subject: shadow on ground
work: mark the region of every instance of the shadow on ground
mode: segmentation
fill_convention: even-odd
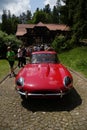
[[[32,112],[41,111],[46,111],[44,112],[51,111],[70,111],[79,106],[80,104],[81,106],[82,101],[80,96],[74,88],[70,94],[65,96],[62,98],[47,99],[34,99],[22,100],[22,102],[21,102],[23,107],[29,110],[29,111],[31,110]]]

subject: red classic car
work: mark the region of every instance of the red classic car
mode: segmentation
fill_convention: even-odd
[[[19,71],[16,77],[16,81],[15,79],[16,85],[16,89],[23,99],[26,97],[26,98],[30,96],[33,97],[50,97],[61,96],[61,97],[69,92],[73,87],[73,80],[72,76],[65,66],[62,65],[59,61],[57,53],[54,51],[40,51],[38,52],[34,52],[31,54],[30,63],[29,63],[23,68]]]

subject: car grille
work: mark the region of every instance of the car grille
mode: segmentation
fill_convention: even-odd
[[[47,91],[35,91],[31,93],[36,94],[54,94],[55,92],[55,94],[59,92]]]

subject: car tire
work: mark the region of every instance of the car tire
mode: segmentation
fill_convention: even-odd
[[[22,100],[26,100],[27,98],[26,99],[25,95],[20,95]]]

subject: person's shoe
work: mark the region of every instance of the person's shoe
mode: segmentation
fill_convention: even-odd
[[[13,74],[14,78],[16,75],[14,71]]]
[[[13,74],[11,72],[9,76],[11,79],[13,76]]]

